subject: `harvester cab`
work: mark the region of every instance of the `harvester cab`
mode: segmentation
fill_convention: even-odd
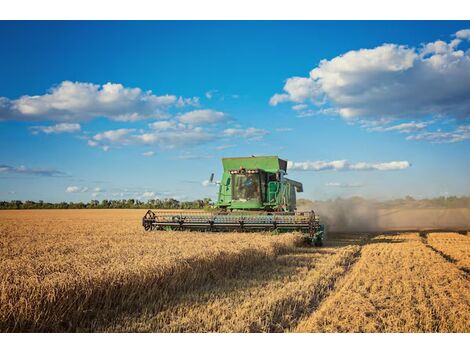
[[[319,217],[313,212],[296,212],[296,192],[302,192],[303,188],[301,183],[287,178],[287,161],[274,156],[224,158],[222,161],[224,170],[219,186],[218,198],[213,211],[194,211],[190,212],[176,211],[158,211],[148,210],[143,219],[144,230],[160,230],[164,229],[179,230],[222,231],[298,231],[302,232],[307,243],[321,246],[326,235],[324,225],[320,224]],[[214,180],[213,173],[210,178],[210,183]]]
[[[287,173],[287,161],[280,159],[275,156],[262,157],[253,157],[225,158],[222,160],[224,171],[219,188],[218,200],[216,205],[218,208],[232,210],[257,210],[272,211],[293,212],[296,208],[296,192],[303,192],[302,183],[291,180],[285,177]]]

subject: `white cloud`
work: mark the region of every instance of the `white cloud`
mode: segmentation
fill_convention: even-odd
[[[129,129],[121,128],[123,129],[110,130],[100,133],[96,134],[93,138],[94,141],[103,142],[103,141],[112,142],[118,142],[123,143],[127,141],[127,137],[130,133],[136,131],[133,129]]]
[[[143,152],[142,155],[148,157],[154,156],[155,154],[155,152],[153,151],[146,151],[148,152]]]
[[[470,51],[458,50],[461,40],[455,39],[448,43],[441,41],[426,44],[419,48],[410,47],[394,44],[384,44],[375,48],[354,50],[328,60],[321,60],[318,66],[313,69],[308,77],[293,77],[286,80],[283,93],[274,95],[271,99],[271,105],[276,105],[282,102],[307,103],[321,104],[326,101],[346,120],[389,118],[413,119],[432,116],[467,119],[470,115]],[[463,39],[469,37],[468,30],[458,31],[456,36]]]
[[[419,122],[411,121],[413,122],[399,124],[390,126],[380,126],[372,127],[367,130],[371,131],[384,132],[391,131],[395,131],[401,133],[410,133],[423,130],[424,129],[430,124],[433,122]]]
[[[220,112],[209,109],[205,109],[201,110],[196,110],[188,112],[179,116],[179,120],[184,123],[196,125],[201,124],[215,123],[224,121],[228,117],[222,112]]]
[[[2,164],[0,164],[0,173],[19,174],[31,175],[38,176],[44,176],[55,177],[66,176],[65,173],[54,169],[36,168],[27,167],[23,165],[19,166],[13,166]]]
[[[187,126],[180,126],[177,128],[164,131],[154,131],[137,134],[131,136],[133,143],[152,145],[153,144],[158,144],[161,148],[170,149],[184,146],[188,146],[202,144],[213,140],[217,137],[212,133],[207,131],[199,127],[194,128],[190,128]]]
[[[88,191],[88,188],[86,187],[72,186],[68,186],[65,191],[68,193],[84,193]]]
[[[381,171],[400,170],[405,169],[410,167],[411,165],[412,164],[407,161],[391,161],[393,162],[373,163],[368,163],[362,162],[351,164],[349,164],[348,169],[353,170],[377,170]]]
[[[223,130],[223,134],[228,137],[240,137],[245,138],[249,140],[259,140],[263,138],[267,133],[268,135],[268,131],[261,129],[251,127],[246,129],[238,128],[230,128]]]
[[[69,133],[80,132],[81,128],[80,124],[76,123],[60,123],[50,126],[33,126],[29,129],[31,129],[33,134],[37,134],[40,132],[42,132],[46,134],[52,134]]]
[[[175,121],[171,121],[166,120],[162,121],[159,121],[151,123],[149,125],[152,129],[159,130],[166,130],[172,128],[176,126],[176,122]]]
[[[157,145],[164,149],[169,149],[186,146],[199,145],[214,140],[219,137],[214,133],[200,127],[193,127],[180,123],[176,123],[164,127],[160,126],[151,130],[147,131],[131,129],[125,129],[109,130],[97,134],[87,141],[88,145],[92,147],[100,147],[107,151],[111,147],[108,145],[129,145],[134,144],[153,145]],[[150,124],[155,128],[154,124]]]
[[[462,39],[470,40],[470,29],[462,29],[464,30],[460,30],[455,34],[457,38]]]
[[[381,171],[400,170],[405,169],[410,167],[412,164],[407,161],[397,161],[378,163],[365,163],[367,162],[350,163],[346,160],[337,160],[333,161],[312,161],[296,162],[288,161],[288,169],[292,170],[315,171],[333,170],[336,171],[355,171],[376,170]]]
[[[459,142],[470,139],[470,125],[463,125],[458,127],[454,131],[448,132],[439,130],[430,132],[423,132],[413,135],[411,135],[406,138],[407,140],[422,141],[428,141],[432,143],[438,144],[449,143],[454,143]]]
[[[283,128],[277,128],[275,129],[277,133],[278,132],[286,132],[293,131],[293,128],[289,128],[285,127]]]
[[[52,88],[49,92],[43,95],[30,96],[26,95],[14,100],[0,96],[0,119],[33,120],[51,120],[67,122],[75,122],[84,121],[99,117],[105,117],[113,120],[124,121],[133,121],[148,118],[154,118],[164,116],[169,107],[197,106],[199,102],[198,98],[185,98],[172,95],[164,95],[158,96],[149,91],[144,91],[139,88],[125,88],[122,84],[108,83],[102,85],[90,83],[65,81]]]
[[[313,80],[309,78],[299,77],[292,77],[288,78],[284,86],[284,91],[287,93],[279,94],[275,94],[270,100],[270,104],[274,106],[280,103],[287,101],[292,101],[298,103],[304,102],[309,99],[315,101],[320,95],[319,87]]]
[[[155,193],[153,192],[148,191],[144,192],[141,196],[143,198],[152,198],[156,197]]]
[[[293,105],[292,108],[294,111],[298,111],[303,110],[309,107],[308,106],[307,104],[295,104],[297,105]]]
[[[98,146],[98,142],[95,141],[90,139],[90,140],[87,141],[87,144],[91,147],[96,147]]]
[[[215,96],[214,95],[219,91],[215,90],[210,90],[205,93],[205,97],[210,100],[211,99]]]
[[[338,110],[333,108],[321,108],[319,109],[312,109],[302,110],[298,112],[297,116],[302,118],[306,117],[321,116],[329,116],[336,115],[338,114]]]

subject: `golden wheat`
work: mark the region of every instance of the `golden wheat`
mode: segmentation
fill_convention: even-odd
[[[151,331],[271,332],[294,331],[443,332],[470,332],[470,290],[468,278],[468,237],[452,234],[420,236],[416,234],[407,234],[372,237],[368,235],[335,235],[330,237],[325,248],[298,247],[300,236],[293,234],[279,235],[243,233],[144,232],[139,221],[144,212],[137,210],[37,210],[33,211],[0,211],[0,331]]]
[[[346,272],[360,250],[360,246],[349,246],[344,248],[330,249],[298,248],[279,256],[272,262],[262,264],[250,271],[245,271],[235,278],[224,280],[211,287],[203,287],[183,295],[176,304],[156,314],[149,312],[131,319],[126,318],[105,330],[110,331],[130,331],[197,332],[283,332],[317,307],[323,298],[331,292],[337,279]]]
[[[139,218],[143,212],[129,211],[86,211],[56,210],[50,211],[0,211],[0,331],[63,331],[94,330],[101,322],[128,312],[134,312],[151,300],[161,307],[176,293],[181,293],[208,282],[226,277],[275,257],[278,253],[295,244],[298,239],[296,235],[272,236],[245,233],[239,234],[176,233],[172,232],[145,233],[141,228]]]

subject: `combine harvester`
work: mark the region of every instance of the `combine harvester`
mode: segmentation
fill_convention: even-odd
[[[313,211],[307,212],[296,212],[296,192],[302,192],[303,188],[301,183],[286,178],[287,170],[287,162],[275,156],[256,157],[226,158],[222,159],[224,171],[219,187],[218,199],[213,211],[198,211],[194,212],[174,211],[156,211],[148,210],[143,219],[144,230],[187,230],[210,231],[299,231],[305,234],[306,243],[321,246],[325,237],[325,227],[319,222],[319,218]],[[210,181],[213,182],[213,173]]]

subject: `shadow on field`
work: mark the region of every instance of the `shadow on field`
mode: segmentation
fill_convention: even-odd
[[[210,258],[197,258],[181,261],[178,265],[161,272],[144,272],[139,275],[134,274],[102,281],[77,281],[76,286],[70,289],[58,289],[52,300],[42,299],[40,305],[36,306],[33,314],[13,314],[0,321],[0,331],[7,332],[82,332],[105,331],[120,321],[136,318],[143,314],[154,315],[179,303],[184,298],[187,303],[189,298],[195,301],[208,300],[211,295],[188,295],[192,292],[216,292],[220,290],[231,290],[236,294],[237,290],[246,290],[252,287],[266,285],[274,280],[282,280],[291,276],[301,267],[315,267],[312,254],[324,255],[335,253],[327,248],[278,246],[270,252],[253,249],[249,249],[236,253],[221,253]],[[325,242],[325,247],[341,247],[363,243],[368,239],[368,235],[333,235]]]
[[[254,249],[248,249],[238,253],[221,253],[210,258],[196,258],[185,260],[178,265],[163,272],[145,272],[140,275],[131,275],[97,282],[84,280],[71,289],[59,289],[55,292],[54,299],[43,298],[40,304],[34,307],[34,314],[11,314],[0,321],[0,332],[64,332],[95,331],[117,318],[150,309],[157,311],[174,301],[174,297],[199,287],[223,280],[254,269],[266,262],[272,261],[279,254],[285,252],[287,248],[274,248],[272,253]]]
[[[337,277],[323,279],[332,281],[323,288],[311,293],[311,301],[307,304],[302,304],[293,298],[306,292],[292,292],[293,296],[286,297],[284,289],[293,283],[303,278],[299,273],[307,273],[318,266],[324,265],[325,261],[319,262],[320,257],[326,254],[332,256],[339,252],[323,248],[309,247],[295,247],[271,260],[262,262],[248,270],[242,270],[232,277],[227,277],[223,280],[213,281],[196,288],[190,292],[184,292],[174,297],[170,304],[161,310],[148,306],[145,310],[117,318],[106,326],[101,326],[101,331],[125,331],[157,332],[161,331],[170,332],[217,332],[218,327],[223,326],[225,318],[215,315],[211,317],[207,312],[217,307],[219,314],[225,308],[225,312],[231,312],[226,318],[231,319],[237,310],[246,311],[248,306],[255,310],[264,305],[269,308],[261,314],[259,310],[253,312],[252,321],[243,320],[243,313],[240,317],[240,326],[230,331],[247,332],[282,332],[287,330],[302,317],[311,313],[328,294],[328,288],[333,287]],[[359,257],[359,250],[355,255],[342,265],[349,267]],[[278,297],[278,301],[273,304],[273,297]],[[248,302],[240,297],[248,297]],[[196,312],[200,312],[204,316],[198,316]]]

